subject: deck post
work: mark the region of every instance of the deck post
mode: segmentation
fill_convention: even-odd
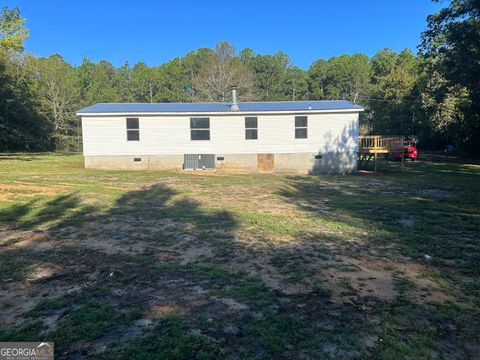
[[[377,152],[375,152],[374,155],[374,172],[377,173]]]

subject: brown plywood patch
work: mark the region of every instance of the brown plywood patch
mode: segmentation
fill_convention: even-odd
[[[257,154],[257,167],[260,172],[273,172],[274,170],[274,154]]]

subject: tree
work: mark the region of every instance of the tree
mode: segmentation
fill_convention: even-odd
[[[148,67],[144,62],[138,62],[133,68],[131,72],[131,89],[133,98],[135,102],[154,102],[154,99],[158,90],[158,70],[152,67]]]
[[[68,150],[69,146],[68,144],[69,140],[68,136],[76,135],[79,127],[79,122],[74,113],[78,106],[80,98],[79,83],[73,68],[67,63],[63,59],[60,55],[53,55],[46,58],[33,59],[34,63],[33,67],[35,72],[36,79],[35,86],[36,92],[41,104],[41,109],[50,123],[57,148],[64,150]]]
[[[288,99],[293,101],[298,100],[303,100],[308,98],[308,78],[306,72],[296,66],[292,66],[287,69],[285,76],[285,97]]]
[[[389,74],[392,70],[397,64],[398,56],[397,52],[387,48],[378,51],[371,59],[372,73],[372,81],[374,84],[378,83],[380,78]]]
[[[96,64],[85,58],[84,58],[81,65],[75,69],[80,82],[82,105],[91,105],[100,102],[120,102],[122,97],[117,82],[117,72],[114,66],[110,62],[103,60]]]
[[[398,53],[388,49],[383,49],[372,57],[371,98],[367,100],[368,108],[370,112],[368,120],[374,132],[388,134],[413,135],[414,131],[415,111],[419,77],[418,70],[418,63],[411,51],[406,49]]]
[[[186,99],[181,101],[195,101],[197,97],[193,83],[193,78],[197,75],[209,56],[211,56],[214,52],[214,50],[209,48],[200,48],[195,51],[191,51],[187,53],[185,57],[180,58],[181,62],[180,91],[179,95],[184,99]],[[179,84],[172,83],[169,87],[177,87]],[[172,72],[171,77],[177,78],[177,74]]]
[[[26,23],[25,19],[21,18],[19,9],[17,7],[10,9],[7,7],[3,7],[2,12],[0,15],[0,49],[4,49],[16,51],[22,51],[24,47],[23,48],[23,43],[28,37],[29,33],[28,29],[24,28],[25,23]]]
[[[318,99],[348,99],[355,102],[361,97],[368,97],[369,91],[371,67],[367,56],[362,54],[355,54],[351,56],[347,55],[342,55],[339,57],[333,57],[326,61],[321,59],[314,62],[308,72],[309,81],[311,94]]]
[[[426,113],[432,116],[432,125],[445,136],[450,136],[464,151],[480,156],[480,100],[480,47],[480,2],[476,0],[452,0],[449,5],[438,12],[428,17],[428,26],[426,31],[422,34],[421,53],[424,59],[425,72],[435,75],[438,80],[438,85],[430,83],[425,87],[424,102]],[[439,119],[447,117],[448,121],[439,121]]]
[[[328,66],[328,62],[323,59],[319,59],[314,61],[307,72],[309,86],[310,98],[319,100],[326,98],[325,90],[327,74]]]
[[[351,99],[355,103],[358,101],[359,97],[366,97],[369,95],[370,85],[371,67],[368,56],[361,54],[355,54],[350,57],[349,71],[351,78],[347,90],[350,94],[346,97]]]
[[[226,41],[222,41],[217,44],[215,52],[206,54],[206,58],[199,71],[193,78],[192,82],[196,98],[200,100],[217,101],[226,101],[230,92],[230,87],[234,85],[238,88],[240,94],[243,99],[248,99],[252,97],[253,84],[251,72],[240,60],[236,55],[234,47]]]
[[[263,55],[255,54],[252,49],[244,49],[240,54],[239,58],[250,70],[253,76],[254,88],[254,97],[256,100],[267,101],[292,100],[292,87],[295,82],[290,78],[290,83],[287,82],[287,73],[291,66],[290,60],[286,54],[282,52],[278,52],[273,55]],[[298,75],[298,72],[292,71],[289,76]]]
[[[166,63],[161,65],[158,69],[157,77],[158,81],[158,91],[156,97],[156,101],[165,102],[178,102],[191,101],[193,97],[192,77],[194,72],[192,59],[189,58],[189,54],[184,58],[176,58]]]
[[[28,57],[22,54],[24,40],[28,37],[28,30],[24,28],[25,20],[21,18],[18,8],[10,9],[4,7],[0,16],[0,151],[23,150],[43,150],[48,149],[49,128],[44,118],[38,111],[36,99],[32,92],[31,79],[26,71],[25,61]]]
[[[127,60],[121,67],[116,70],[115,81],[115,87],[117,87],[119,96],[121,102],[130,102],[134,101],[134,97],[132,93],[131,82],[131,78],[132,70]]]
[[[25,150],[35,151],[52,149],[49,145],[50,128],[46,120],[38,109],[38,103],[31,87],[31,80],[28,73],[25,70],[25,57],[17,54],[9,54],[0,50],[0,151]]]
[[[465,114],[462,110],[468,102],[468,96],[469,94],[467,89],[458,85],[454,86],[449,86],[447,81],[437,71],[426,78],[425,87],[421,97],[421,105],[428,115],[430,121],[430,125],[433,131],[444,136],[447,141],[457,140],[457,125],[465,122]]]

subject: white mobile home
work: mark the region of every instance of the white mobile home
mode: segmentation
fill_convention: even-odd
[[[220,103],[101,103],[80,110],[76,113],[82,118],[83,149],[86,168],[121,169],[217,169],[248,171],[297,173],[344,173],[356,170],[359,114],[364,108],[344,100],[327,101],[248,102]]]

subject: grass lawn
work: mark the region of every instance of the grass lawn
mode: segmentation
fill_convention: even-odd
[[[281,176],[277,175],[85,170],[80,155],[31,154],[0,157],[0,341],[55,341],[56,358],[131,359],[480,359],[480,165],[461,164],[438,155],[401,167],[393,162],[377,175],[365,173],[343,176]]]

